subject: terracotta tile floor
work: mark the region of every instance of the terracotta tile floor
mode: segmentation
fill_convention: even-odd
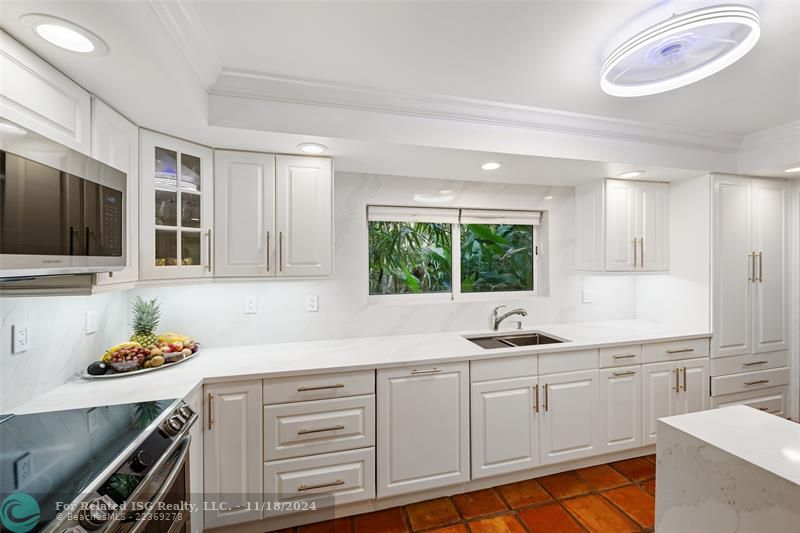
[[[405,506],[284,530],[280,533],[499,533],[650,532],[654,526],[655,494],[655,456],[651,455],[542,477],[483,490],[425,501]]]

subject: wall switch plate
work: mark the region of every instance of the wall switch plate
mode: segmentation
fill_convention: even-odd
[[[319,298],[317,295],[307,296],[306,307],[307,312],[318,312],[319,308]]]
[[[29,349],[31,342],[31,329],[29,323],[20,323],[12,326],[12,334],[13,344],[12,349],[13,353],[21,353],[26,351]]]
[[[90,335],[96,333],[97,329],[97,312],[93,310],[86,311],[85,320],[85,334]]]
[[[594,303],[594,290],[584,289],[582,292],[582,299],[583,303]]]
[[[249,296],[246,298],[244,314],[257,314],[257,296]]]
[[[14,463],[15,489],[19,490],[25,486],[30,480],[32,476],[32,457],[30,451],[16,460]]]

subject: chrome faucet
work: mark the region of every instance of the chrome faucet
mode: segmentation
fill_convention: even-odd
[[[498,314],[500,310],[506,307],[505,305],[500,305],[493,309],[492,314],[492,325],[493,331],[498,331],[500,326],[503,321],[511,316],[518,315],[523,317],[527,317],[527,311],[523,308],[518,308],[505,313],[501,315]]]

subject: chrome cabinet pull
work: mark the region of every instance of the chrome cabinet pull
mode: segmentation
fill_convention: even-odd
[[[755,270],[755,252],[751,252],[749,255],[750,263],[749,276],[748,278],[750,282],[754,282],[756,281]]]
[[[547,412],[549,411],[549,389],[548,384],[544,384],[543,388],[544,390],[544,411]]]
[[[343,384],[335,384],[331,385],[325,385],[319,386],[305,387],[305,386],[297,388],[297,392],[315,391],[319,390],[334,389],[339,388],[343,388],[346,386]]]
[[[634,371],[627,371],[623,372],[613,372],[613,376],[617,377],[621,377],[634,375],[637,373]]]
[[[769,408],[767,407],[759,407],[758,410],[763,411],[769,411]]]
[[[618,355],[614,355],[611,357],[615,360],[622,359],[636,358],[636,354],[620,354]]]
[[[422,370],[412,369],[411,374],[413,375],[424,374],[428,374],[439,373],[443,370],[438,368],[434,368],[430,370]]]
[[[282,232],[279,232],[279,244],[278,248],[279,260],[279,269],[282,273],[283,269],[283,259],[282,255],[283,249],[283,241]]]
[[[769,362],[766,360],[760,360],[758,361],[743,363],[743,366],[746,367],[758,365],[766,364]]]
[[[693,348],[683,348],[685,349],[680,349],[666,350],[666,353],[669,354],[688,353],[696,350]]]
[[[676,367],[672,372],[674,373],[675,377],[675,385],[672,387],[675,392],[680,392],[680,386],[679,371]]]
[[[763,282],[763,252],[758,252],[758,282]]]
[[[335,426],[323,428],[315,429],[302,429],[297,432],[298,435],[310,434],[323,432],[340,430],[345,429],[344,425],[339,424]]]
[[[301,484],[297,490],[302,491],[312,490],[321,488],[344,485],[346,483],[342,480],[338,479],[333,482],[311,485]]]
[[[751,381],[743,383],[748,386],[762,384],[769,383],[770,380],[768,379],[760,379],[762,380]]]
[[[212,234],[211,236],[212,230],[210,229],[206,232],[207,242],[208,259],[207,270],[208,272],[212,272]]]
[[[266,267],[268,273],[270,270],[270,232],[266,230]]]
[[[214,422],[212,416],[213,395],[212,393],[208,393],[208,405],[207,422],[208,430],[211,430]]]
[[[683,367],[682,369],[683,377],[683,390],[685,393],[688,389],[687,388],[687,367]]]
[[[637,268],[638,263],[637,250],[637,240],[635,237],[632,242],[633,242],[634,259],[633,264],[634,268]]]
[[[533,392],[534,397],[534,401],[533,408],[534,412],[538,414],[539,412],[539,407],[538,384],[535,385],[531,387]]]

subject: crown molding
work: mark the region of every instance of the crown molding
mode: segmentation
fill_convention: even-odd
[[[776,143],[782,143],[788,141],[797,143],[798,149],[800,149],[800,120],[753,133],[744,137],[741,146],[742,151],[757,149],[762,146],[769,145]]]
[[[227,68],[223,67],[215,83],[210,90],[210,94],[285,103],[374,112],[441,120],[450,120],[477,124],[523,128],[541,131],[627,141],[681,148],[689,148],[724,154],[735,154],[741,145],[742,137],[694,129],[683,128],[527,106],[436,94],[405,91],[389,91],[370,87]]]

